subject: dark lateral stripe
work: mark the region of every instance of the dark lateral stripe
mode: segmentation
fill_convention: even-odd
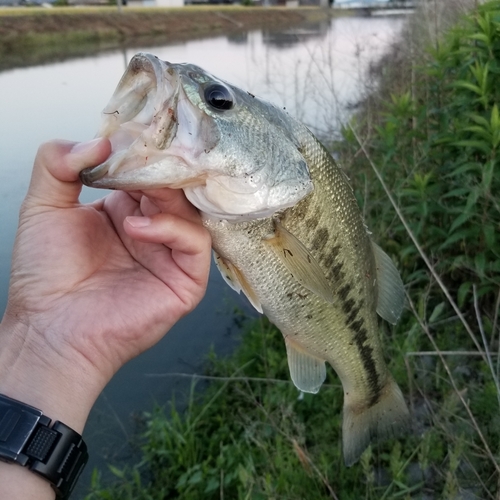
[[[330,251],[324,258],[323,261],[324,266],[329,269],[333,266],[338,255],[339,255],[340,247],[339,245],[335,245]],[[341,269],[342,265],[343,264],[339,263],[340,267]]]
[[[356,303],[354,299],[351,298],[344,301],[342,301],[342,308],[344,313],[348,316],[352,314],[353,310],[353,309],[357,309],[359,312],[359,308],[360,307],[356,308]],[[355,317],[351,319],[346,320],[346,323],[349,324],[353,321],[354,321]]]
[[[365,301],[362,299],[357,303],[352,299],[348,299],[347,301],[342,303],[343,311],[347,315],[346,324],[348,326],[355,321]]]
[[[320,219],[322,214],[320,209],[317,206],[311,215],[309,212],[309,208],[310,200],[307,196],[301,203],[301,208],[300,206],[301,211],[302,219],[304,219],[305,225],[312,231],[316,230],[320,222]]]
[[[361,358],[361,361],[367,377],[368,385],[371,396],[368,403],[370,407],[377,403],[379,399],[381,390],[379,377],[373,354],[373,349],[368,343],[368,334],[365,326],[363,317],[357,317],[364,303],[362,298],[358,303],[352,298],[347,298],[352,289],[351,285],[347,283],[342,286],[337,293],[341,301],[341,307],[346,316],[345,322],[347,327],[355,333],[353,338]]]
[[[373,355],[373,348],[367,343],[368,337],[367,331],[364,325],[364,319],[360,318],[351,324],[351,329],[355,332],[354,339],[360,355],[363,366],[367,375],[369,389],[371,394],[369,405],[370,407],[378,402],[381,390],[379,377]]]
[[[351,285],[349,283],[345,283],[338,291],[338,295],[341,300],[343,304],[348,300],[347,298],[352,289]]]
[[[322,227],[318,229],[317,229],[314,237],[311,243],[311,248],[316,251],[321,252],[325,246],[327,242],[329,237],[329,233],[327,229],[323,227]]]
[[[331,268],[329,275],[329,278],[334,282],[340,282],[344,279],[345,275],[342,271],[343,264],[340,262]]]
[[[360,298],[357,302],[354,297],[349,297],[354,288],[348,280],[344,281],[345,274],[342,270],[343,264],[337,260],[339,252],[339,247],[333,247],[328,256],[323,259],[323,264],[336,262],[332,267],[327,266],[330,270],[330,281],[338,283],[339,287],[336,296],[340,302],[341,309],[345,315],[345,324],[353,333],[353,340],[359,353],[361,362],[366,375],[369,393],[369,397],[368,406],[371,407],[379,401],[382,388],[380,378],[378,373],[373,350],[369,343],[368,332],[366,327],[364,318],[359,314],[364,304],[364,300]]]

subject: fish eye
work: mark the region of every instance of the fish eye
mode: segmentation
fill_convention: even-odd
[[[223,110],[223,111],[231,109],[234,105],[233,97],[229,90],[224,86],[218,83],[214,83],[206,87],[204,93],[205,101],[213,108],[217,110]]]

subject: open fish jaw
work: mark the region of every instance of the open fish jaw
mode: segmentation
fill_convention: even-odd
[[[85,170],[81,177],[85,184],[100,187],[128,189],[152,187],[179,187],[203,181],[194,179],[203,175],[193,176],[192,157],[200,154],[199,139],[202,116],[196,116],[196,110],[190,109],[186,111],[186,106],[179,103],[179,99],[185,99],[179,81],[179,75],[171,65],[150,54],[137,54],[131,61],[120,81],[111,99],[102,112],[102,120],[97,136],[109,138],[113,150],[107,161],[95,168]],[[180,123],[182,126],[183,134],[177,134]],[[169,149],[169,155],[164,154],[165,149]]]
[[[149,54],[137,54],[131,61],[103,113],[98,136],[110,138],[113,153],[104,164],[82,171],[81,178],[85,185],[114,189],[183,188],[188,199],[200,210],[212,216],[240,220],[249,220],[268,216],[295,204],[313,189],[307,165],[299,152],[292,133],[282,127],[288,116],[278,119],[268,110],[269,106],[253,96],[218,79],[193,64],[171,64]],[[253,113],[256,106],[262,108],[260,113]]]

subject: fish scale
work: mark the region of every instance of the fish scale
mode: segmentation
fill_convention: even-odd
[[[399,274],[391,260],[370,238],[346,175],[309,130],[282,110],[189,64],[170,64],[149,54],[137,54],[132,60],[104,113],[100,133],[112,140],[113,152],[106,162],[81,174],[82,181],[89,186],[131,190],[164,187],[182,188],[190,202],[199,209],[205,226],[211,234],[216,264],[230,287],[244,293],[257,310],[267,315],[284,335],[291,378],[300,391],[316,393],[326,377],[325,361],[332,366],[341,380],[344,392],[344,404],[342,429],[344,461],[348,465],[355,463],[372,439],[390,437],[410,427],[410,418],[402,393],[384,363],[377,313],[392,324],[397,321],[403,308],[404,292]]]

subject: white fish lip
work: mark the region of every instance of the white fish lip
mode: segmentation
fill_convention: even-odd
[[[96,137],[108,137],[112,145],[112,153],[106,161],[98,166],[85,169],[79,174],[83,184],[92,187],[113,187],[121,183],[118,179],[121,173],[134,169],[139,165],[146,165],[153,155],[169,146],[178,129],[175,113],[179,91],[178,74],[168,62],[162,61],[152,54],[139,53],[132,58],[112,97],[102,113],[101,125]]]

